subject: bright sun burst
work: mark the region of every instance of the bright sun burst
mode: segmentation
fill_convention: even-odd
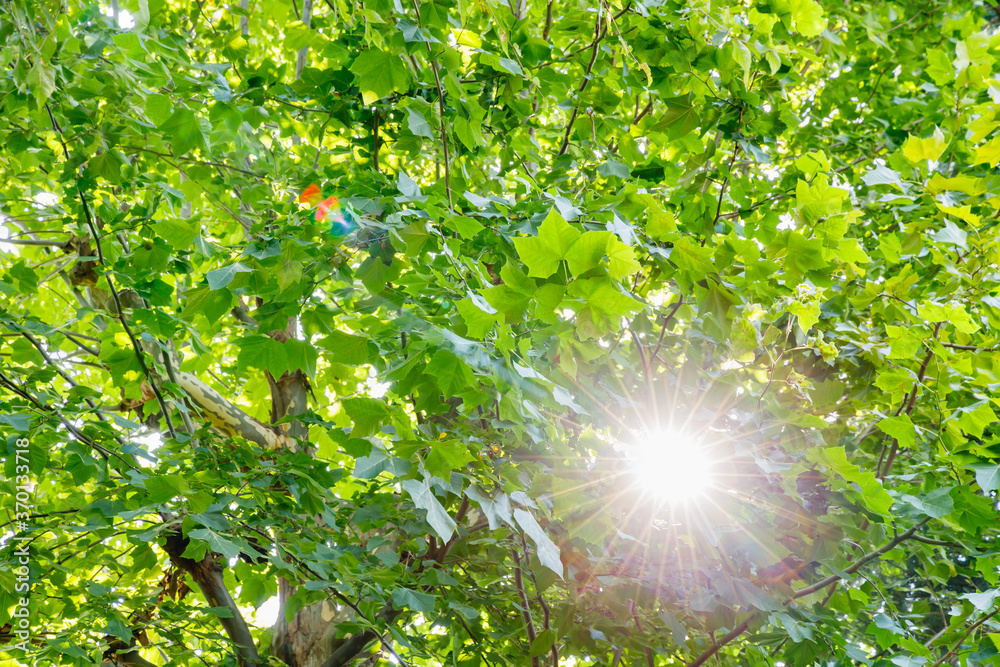
[[[647,493],[666,503],[679,504],[696,500],[712,486],[714,477],[713,462],[703,442],[687,433],[678,430],[664,429],[647,434],[628,450],[632,469],[641,488]]]

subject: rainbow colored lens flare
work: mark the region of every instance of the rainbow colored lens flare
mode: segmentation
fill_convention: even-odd
[[[315,184],[311,184],[303,190],[298,199],[299,203],[303,203],[316,208],[314,217],[317,222],[329,222],[329,233],[335,237],[342,237],[347,235],[353,226],[353,220],[349,211],[340,205],[338,198],[334,196],[324,198],[321,188]]]
[[[299,203],[305,203],[314,206],[323,199],[321,189],[315,184],[311,184],[303,190],[298,199]]]

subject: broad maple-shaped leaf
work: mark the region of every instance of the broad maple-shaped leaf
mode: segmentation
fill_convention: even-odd
[[[395,91],[405,90],[409,85],[411,77],[409,71],[400,56],[387,53],[377,48],[370,48],[360,54],[349,69],[358,77],[358,83],[365,105],[371,104]]]
[[[514,239],[514,244],[520,258],[529,267],[528,275],[534,277],[547,278],[557,271],[560,261],[565,258],[570,249],[582,233],[571,225],[553,209],[540,226],[538,235],[533,237],[520,237]]]
[[[663,99],[662,103],[665,108],[659,119],[649,130],[656,132],[662,132],[672,139],[685,135],[694,131],[701,123],[692,100],[692,94],[682,96]]]
[[[205,144],[205,139],[200,121],[192,110],[185,108],[179,108],[158,128],[165,137],[169,137],[172,151],[175,156],[180,156],[195,148],[203,148]]]

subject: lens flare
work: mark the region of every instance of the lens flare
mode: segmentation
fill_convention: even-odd
[[[318,222],[323,222],[339,214],[340,207],[338,198],[335,196],[331,196],[320,202],[317,206],[315,213],[315,220]]]
[[[339,238],[347,235],[353,227],[353,219],[349,211],[340,205],[339,199],[335,196],[324,197],[321,188],[313,183],[303,190],[298,199],[299,202],[316,207],[314,218],[317,222],[326,222],[330,224],[328,232],[331,236]]]
[[[643,491],[668,504],[680,504],[695,501],[710,489],[714,480],[714,464],[707,449],[701,441],[682,431],[666,429],[647,434],[638,442],[629,448],[629,458],[636,481]]]
[[[320,202],[323,198],[321,189],[317,185],[313,184],[304,189],[298,199],[299,203],[303,203],[314,206]]]

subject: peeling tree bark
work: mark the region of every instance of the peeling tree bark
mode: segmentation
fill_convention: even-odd
[[[329,656],[341,648],[346,641],[338,636],[333,622],[346,620],[345,614],[336,610],[327,602],[313,604],[298,611],[289,622],[285,617],[285,607],[296,588],[287,580],[282,577],[279,581],[279,611],[271,646],[271,654],[292,667],[321,667]],[[309,386],[302,369],[296,369],[276,379],[268,372],[267,377],[271,393],[271,419],[273,424],[286,416],[295,417],[304,413],[307,408]],[[305,424],[295,420],[290,423],[274,427],[281,428],[290,447],[295,448],[296,439],[305,441],[309,432]],[[290,320],[286,330],[270,332],[269,336],[282,343],[293,338],[297,328],[295,320]]]
[[[183,554],[189,542],[181,533],[179,527],[168,534],[164,548],[174,565],[185,572],[196,582],[208,603],[214,607],[222,607],[230,610],[230,617],[220,617],[220,622],[233,644],[241,667],[257,667],[262,666],[254,639],[235,601],[230,594],[223,580],[223,568],[216,554],[209,553],[199,561],[184,557]]]

